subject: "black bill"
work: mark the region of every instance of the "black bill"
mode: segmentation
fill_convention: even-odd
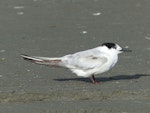
[[[125,52],[131,52],[133,51],[127,48],[122,48],[122,50],[120,51]]]

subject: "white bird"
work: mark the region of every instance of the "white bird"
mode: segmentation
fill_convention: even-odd
[[[35,56],[21,55],[25,60],[30,61],[34,63],[39,64],[50,66],[55,66],[68,68],[69,69],[78,76],[86,77],[90,77],[91,81],[95,84],[98,83],[95,79],[94,75],[103,73],[109,70],[113,67],[114,67],[118,60],[118,54],[122,53],[123,52],[131,52],[131,50],[125,49],[124,49],[117,44],[113,43],[103,43],[101,46],[91,49],[83,51],[78,52],[73,54],[66,55],[62,57],[48,58],[50,57],[41,57]]]

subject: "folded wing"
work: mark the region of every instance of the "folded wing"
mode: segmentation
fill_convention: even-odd
[[[96,50],[87,50],[89,51],[78,52],[78,53],[66,56],[64,56],[68,58],[66,58],[67,60],[67,62],[70,67],[81,69],[85,70],[97,67],[99,67],[106,63],[108,59],[103,54]]]

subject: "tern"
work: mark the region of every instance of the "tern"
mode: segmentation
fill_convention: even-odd
[[[91,80],[93,84],[95,84],[100,83],[95,80],[95,75],[100,74],[106,72],[114,67],[118,60],[118,56],[120,53],[127,52],[132,52],[129,49],[120,47],[119,45],[111,42],[107,42],[95,48],[83,51],[77,52],[73,54],[69,54],[61,57],[56,57],[52,58],[48,57],[30,56],[23,54],[20,56],[25,60],[38,64],[44,65],[51,66],[63,67],[69,69],[78,76],[85,77],[90,77]]]

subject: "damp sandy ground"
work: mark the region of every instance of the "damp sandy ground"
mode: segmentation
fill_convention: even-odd
[[[150,1],[146,0],[114,0],[110,1],[102,0],[4,0],[0,2],[0,112],[3,113],[150,113],[150,6]],[[93,85],[88,78],[80,78],[65,69],[57,68],[53,68],[32,64],[21,59],[19,54],[25,54],[41,56],[51,56],[49,57],[60,56],[95,47],[101,44],[103,42],[116,42],[123,47],[128,47],[134,51],[131,53],[127,53],[119,55],[119,61],[115,68],[108,72],[101,75],[96,76],[97,80],[102,82],[101,84]]]

